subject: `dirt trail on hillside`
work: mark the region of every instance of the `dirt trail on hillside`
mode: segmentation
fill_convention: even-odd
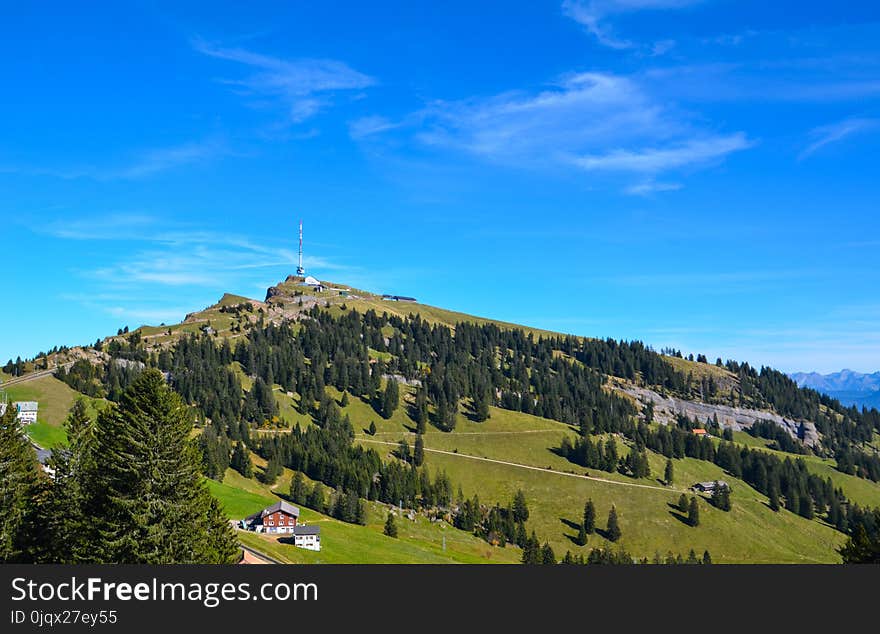
[[[682,492],[682,489],[618,481],[592,476],[583,475],[518,463],[488,458],[443,450],[432,449],[425,447],[424,452],[441,454],[497,464],[553,474],[569,477],[582,479],[620,486],[658,490],[666,492]],[[367,439],[359,436],[358,440],[365,442],[397,447],[399,443]]]

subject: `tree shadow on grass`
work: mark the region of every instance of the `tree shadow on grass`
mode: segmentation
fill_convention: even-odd
[[[677,503],[669,503],[668,501],[667,506],[674,511],[681,513],[684,513],[680,507]]]
[[[568,527],[576,531],[580,531],[581,524],[566,518],[559,517],[560,521]]]
[[[687,526],[691,525],[688,517],[676,511],[669,511],[669,514]]]

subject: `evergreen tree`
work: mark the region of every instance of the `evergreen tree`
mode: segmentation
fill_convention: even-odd
[[[702,558],[702,563],[705,565],[711,564],[712,562],[710,554],[708,550],[704,550],[704,552]]]
[[[91,523],[85,515],[84,477],[88,470],[85,462],[90,456],[89,444],[92,439],[92,424],[89,418],[85,399],[79,398],[72,406],[64,425],[68,443],[68,447],[54,447],[50,464],[55,472],[46,503],[47,560],[52,563],[72,564],[89,562],[88,528]]]
[[[776,484],[776,480],[771,480],[768,489],[768,503],[770,508],[775,512],[780,511],[780,506],[778,485]]]
[[[540,543],[537,538],[534,530],[523,547],[522,564],[533,565],[541,563],[541,550]]]
[[[271,455],[261,476],[261,479],[264,484],[274,485],[278,478],[283,472],[283,466],[280,459],[280,457],[276,454]]]
[[[325,496],[320,482],[316,482],[311,492],[308,497],[307,506],[319,512],[323,513],[325,510]]]
[[[423,438],[421,434],[417,434],[414,446],[412,460],[414,466],[418,467],[422,466],[424,459],[424,443]]]
[[[525,496],[522,490],[518,489],[514,497],[512,508],[512,515],[515,522],[525,523],[529,517],[529,511]]]
[[[729,487],[725,485],[720,485],[716,480],[711,499],[713,506],[723,511],[730,511],[731,507],[730,494]]]
[[[664,474],[664,481],[667,486],[671,486],[673,484],[674,474],[673,461],[669,458],[667,458]]]
[[[549,543],[545,542],[541,550],[541,564],[548,565],[556,564],[557,563],[554,551],[553,550]]]
[[[610,541],[615,542],[619,539],[622,533],[619,526],[617,514],[615,506],[613,504],[608,516],[607,529],[607,536]]]
[[[474,417],[477,422],[482,422],[488,419],[490,415],[489,408],[489,396],[486,391],[480,390],[474,398]]]
[[[596,511],[592,499],[589,499],[585,504],[583,516],[583,522],[582,524],[584,529],[587,534],[592,534],[595,530],[595,521]]]
[[[237,442],[235,445],[232,456],[230,466],[236,471],[246,478],[251,478],[253,475],[253,469],[251,459],[248,451],[243,442]]]
[[[686,495],[682,493],[679,498],[677,506],[679,510],[683,513],[687,513],[689,506],[689,502]]]
[[[342,395],[340,402],[340,407],[344,408],[349,406],[349,398],[348,393],[346,390]]]
[[[192,424],[190,412],[179,396],[166,385],[163,376],[157,369],[142,372],[123,393],[118,406],[111,405],[98,414],[87,461],[90,472],[84,475],[86,516],[95,519],[91,547],[91,560],[98,563],[231,563],[237,553],[236,540],[218,503],[209,493],[200,476],[198,448],[189,440]]]
[[[690,526],[695,527],[699,525],[699,509],[698,502],[696,497],[692,497],[688,506],[688,522]]]
[[[386,419],[390,419],[399,404],[399,387],[397,381],[391,378],[387,380],[386,386],[381,399],[381,415]]]
[[[18,421],[16,408],[10,403],[0,419],[0,510],[0,563],[28,562],[33,559],[31,550],[28,546],[30,538],[29,532],[35,529],[31,524],[37,509],[36,505],[42,488],[40,470],[36,455],[26,438]]]
[[[588,537],[587,536],[587,532],[584,526],[584,524],[580,524],[578,533],[577,540],[578,545],[583,546],[587,544]]]
[[[394,518],[393,513],[389,512],[384,526],[384,534],[389,537],[396,538],[398,537],[398,532]]]
[[[297,504],[306,504],[308,497],[304,476],[301,472],[297,471],[291,482],[290,491],[290,497],[293,502]]]
[[[375,421],[371,421],[368,429],[368,433],[372,436],[375,436],[377,429],[375,423]]]
[[[880,532],[874,539],[870,539],[864,525],[859,523],[846,543],[839,551],[842,556],[843,564],[861,564],[865,563],[880,564]]]

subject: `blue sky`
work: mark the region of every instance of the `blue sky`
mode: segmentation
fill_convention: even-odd
[[[0,359],[31,355],[56,344],[89,343],[125,325],[178,321],[228,291],[262,299],[266,288],[294,270],[296,220],[306,222],[306,268],[318,277],[380,292],[416,295],[421,301],[470,313],[583,335],[624,338],[791,370],[880,370],[880,178],[880,10],[875,3],[756,2],[748,0],[535,0],[527,2],[225,3],[93,3],[88,12],[64,2],[5,5],[0,26],[0,209],[4,220],[6,308],[0,315]]]

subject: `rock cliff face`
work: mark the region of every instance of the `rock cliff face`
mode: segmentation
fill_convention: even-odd
[[[649,389],[627,385],[614,388],[632,396],[643,402],[654,402],[654,419],[663,424],[674,423],[677,414],[683,414],[692,419],[704,421],[717,415],[719,424],[723,427],[730,427],[736,431],[747,429],[760,420],[770,421],[785,429],[792,437],[801,439],[805,444],[812,447],[819,443],[820,437],[814,423],[806,421],[797,421],[783,417],[775,413],[745,408],[717,405],[683,400],[676,397],[665,397]]]

